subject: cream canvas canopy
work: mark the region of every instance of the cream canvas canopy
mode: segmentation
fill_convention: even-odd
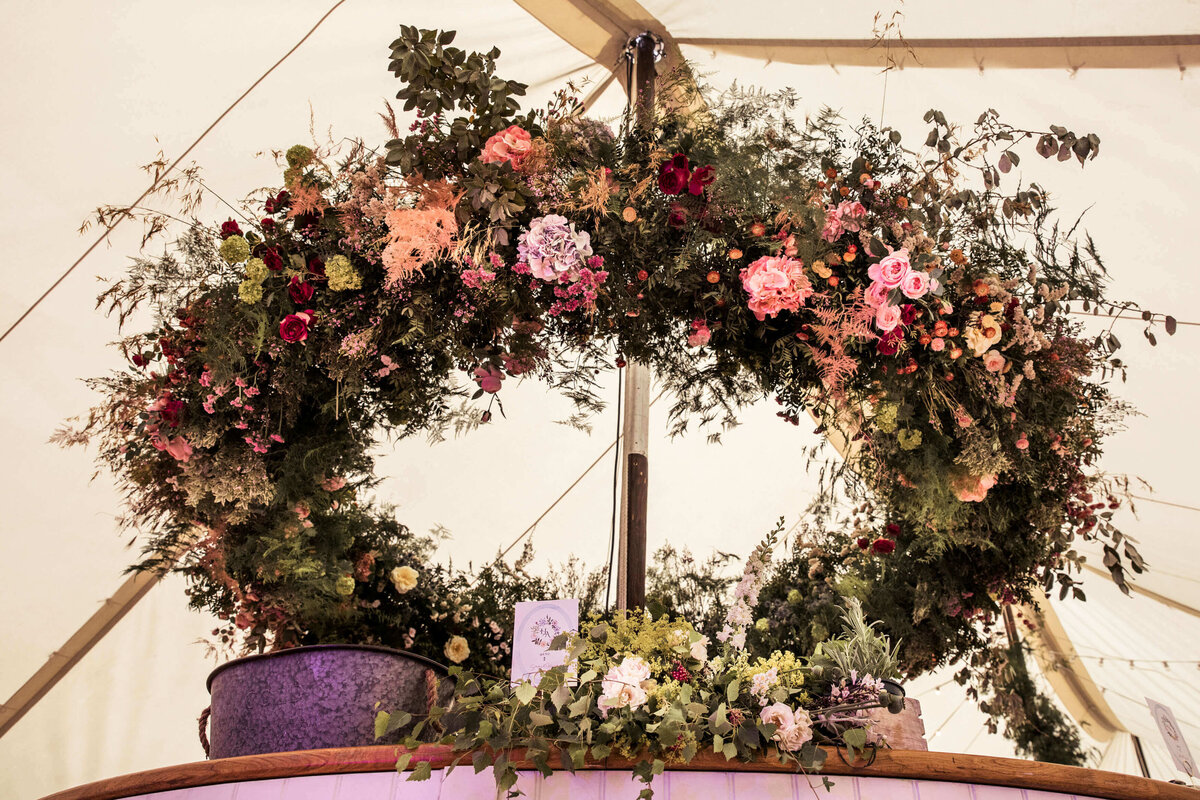
[[[1172,706],[1194,748],[1200,748],[1200,561],[1192,540],[1200,508],[1193,485],[1200,442],[1191,401],[1198,387],[1196,231],[1194,136],[1200,125],[1200,10],[1189,0],[1164,0],[1149,7],[1117,2],[968,4],[939,0],[909,0],[895,30],[892,4],[767,2],[465,0],[448,4],[373,1],[164,4],[136,0],[112,6],[81,2],[23,5],[0,32],[4,52],[0,219],[4,219],[0,330],[8,330],[98,235],[74,235],[88,210],[102,203],[128,203],[145,189],[149,178],[137,170],[160,150],[173,159],[330,11],[310,35],[207,134],[187,159],[201,162],[210,193],[200,214],[219,221],[246,191],[278,180],[272,159],[255,154],[316,138],[386,137],[376,114],[397,89],[386,68],[387,46],[399,24],[457,29],[464,48],[502,48],[501,74],[530,83],[529,107],[571,79],[597,115],[615,118],[624,107],[622,52],[629,37],[648,29],[667,38],[669,58],[688,58],[711,85],[794,86],[808,114],[830,105],[852,121],[869,114],[919,143],[927,108],[968,123],[989,107],[1029,127],[1057,124],[1101,134],[1104,152],[1084,170],[1026,159],[1024,177],[1055,187],[1064,218],[1082,214],[1112,272],[1113,294],[1180,318],[1179,334],[1152,349],[1136,320],[1096,320],[1122,338],[1130,379],[1116,390],[1142,413],[1109,442],[1104,468],[1145,478],[1136,512],[1119,519],[1152,567],[1126,599],[1103,575],[1087,575],[1087,603],[1051,600],[1036,637],[1047,681],[1096,746],[1095,766],[1139,774],[1132,736],[1140,737],[1152,777],[1178,778],[1151,722],[1145,696]],[[0,677],[1,772],[4,797],[33,798],[80,782],[201,757],[194,721],[207,702],[203,679],[214,664],[201,642],[212,623],[186,610],[179,579],[128,585],[122,571],[136,554],[115,531],[120,502],[106,474],[95,477],[90,453],[60,450],[45,441],[64,418],[84,412],[94,399],[80,380],[118,366],[115,323],[92,311],[97,275],[114,277],[137,250],[141,232],[130,224],[117,229],[0,342],[0,388],[5,464],[0,482],[0,611],[5,619]],[[515,540],[613,442],[613,411],[598,416],[591,435],[551,423],[567,415],[564,401],[528,384],[505,390],[507,418],[463,439],[431,447],[421,440],[382,446],[380,492],[418,532],[442,524],[452,532],[439,557],[479,563]],[[651,409],[650,550],[664,543],[747,552],[780,514],[798,521],[815,485],[797,453],[817,435],[779,423],[767,407],[750,408],[718,447],[698,435],[666,439],[663,402]],[[608,558],[612,461],[602,458],[530,533],[542,567],[575,554],[596,567]],[[916,681],[933,749],[1008,756],[1011,744],[984,731],[980,715],[946,671]]]

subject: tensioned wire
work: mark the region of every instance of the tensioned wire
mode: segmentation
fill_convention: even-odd
[[[337,0],[298,41],[240,95],[163,171],[152,182],[139,197],[125,208],[136,207],[157,189],[160,184],[206,137],[229,114],[256,88],[305,42],[309,39],[334,11],[347,0]],[[36,299],[0,337],[0,342],[4,341],[65,279],[95,250],[128,215],[123,214],[117,217],[101,234],[62,274],[59,278]]]

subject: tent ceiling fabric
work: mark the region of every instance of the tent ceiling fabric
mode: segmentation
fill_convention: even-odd
[[[1186,68],[1200,64],[1200,35],[1161,35],[1154,36],[988,38],[950,39],[905,39],[904,44],[893,42],[890,48],[877,39],[735,39],[715,37],[685,37],[676,39],[677,44],[708,51],[794,65],[886,67],[890,56],[898,68],[1036,69],[1153,68]]]
[[[256,76],[303,33],[333,2],[168,4],[139,0],[116,5],[27,3],[1,30],[5,149],[0,154],[0,181],[13,190],[0,197],[6,232],[0,327],[6,327],[84,248],[74,231],[91,206],[135,198],[145,183],[137,168],[161,148],[175,156]],[[326,25],[214,132],[197,154],[209,186],[232,201],[249,188],[279,181],[274,165],[252,153],[304,140],[307,131],[383,138],[374,112],[396,89],[386,68],[387,44],[398,23],[458,29],[461,47],[503,49],[501,73],[532,85],[526,107],[538,106],[567,78],[589,80],[583,92],[596,92],[611,75],[627,36],[658,24],[681,39],[870,40],[873,9],[856,4],[642,0],[642,4],[464,0],[449,10],[413,0],[356,0],[339,8]],[[77,379],[119,367],[113,323],[92,312],[96,274],[115,275],[138,246],[132,227],[90,258],[0,347],[0,408],[9,466],[0,487],[0,562],[10,567],[0,587],[7,657],[0,664],[0,697],[11,695],[115,591],[132,556],[112,519],[121,501],[105,476],[91,483],[91,453],[56,450],[44,442],[61,420],[85,410],[94,398]],[[1098,199],[1088,218],[1112,270],[1113,293],[1193,321],[1184,300],[1200,296],[1200,276],[1184,266],[1194,249],[1194,133],[1200,126],[1200,87],[1193,72],[1112,70],[990,70],[907,70],[890,76],[887,123],[920,142],[922,112],[931,106],[968,121],[988,106],[1029,125],[1066,124],[1101,133],[1106,152],[1083,172],[1029,160],[1025,177],[1055,186],[1064,214],[1077,214]],[[0,741],[0,769],[14,798],[27,798],[118,773],[199,758],[194,719],[207,702],[202,679],[209,668],[198,640],[212,624],[185,609],[181,580],[171,576],[153,591]],[[569,411],[537,386],[512,386],[508,421],[432,449],[418,440],[380,448],[381,498],[401,503],[400,518],[418,531],[443,523],[457,536],[439,554],[462,564],[512,540],[608,443],[613,414],[599,415],[593,436],[548,424]],[[1194,512],[1141,503],[1138,518],[1122,510],[1120,521],[1152,565],[1128,600],[1102,578],[1087,576],[1088,602],[1051,603],[1079,658],[1123,727],[1142,738],[1153,777],[1177,778],[1142,700],[1144,694],[1172,705],[1194,748],[1200,743],[1200,619],[1151,600],[1142,587],[1193,609],[1200,608],[1200,552],[1190,546]],[[793,452],[814,437],[779,427],[771,409],[755,407],[717,449],[698,436],[651,441],[651,549],[663,542],[746,552],[781,512],[793,521],[812,488]],[[1141,340],[1137,323],[1117,323],[1131,362],[1129,383],[1116,389],[1147,414],[1111,439],[1104,464],[1113,471],[1144,475],[1165,499],[1186,502],[1192,493],[1200,434],[1184,398],[1195,393],[1200,357],[1193,327],[1153,351]],[[1157,4],[1009,2],[987,11],[952,0],[908,0],[903,33],[912,40],[1042,36],[1087,37],[1200,33],[1195,0],[1162,0]],[[807,67],[683,45],[718,89],[730,82],[801,89],[806,113],[832,103],[850,120],[880,112],[881,81],[875,68],[831,70],[824,58]],[[594,565],[606,557],[610,484],[599,468],[537,526],[539,566],[575,553]],[[1011,743],[983,732],[983,719],[957,686],[942,673],[915,681],[935,749],[1011,756]],[[1102,766],[1136,773],[1128,735],[1117,734],[1104,749]],[[593,100],[597,115],[619,114],[625,95],[611,87]],[[589,40],[564,44],[540,23],[564,26],[573,18]],[[228,211],[213,202],[200,215],[223,220]],[[474,503],[458,500],[468,471]],[[655,408],[650,430],[665,430],[665,414]]]

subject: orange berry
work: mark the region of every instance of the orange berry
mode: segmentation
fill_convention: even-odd
[[[835,275],[831,275],[827,280],[828,284],[832,287],[836,287],[839,283],[839,277]]]
[[[849,187],[843,186],[838,189],[841,196],[844,197],[848,196],[850,191]]]
[[[719,282],[721,278],[720,274],[717,270],[713,270],[708,272],[707,277],[707,281],[711,284],[715,284]]]
[[[632,223],[638,218],[638,212],[632,207],[625,207],[622,213],[622,216],[625,221]]]
[[[900,197],[895,200],[896,206],[902,210],[908,208],[909,202],[906,197]]]
[[[737,260],[742,258],[743,252],[739,249],[735,248],[731,248],[728,253],[728,257],[732,260]]]

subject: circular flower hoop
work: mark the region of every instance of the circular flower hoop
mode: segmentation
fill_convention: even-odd
[[[782,420],[797,426],[810,413],[847,457],[835,475],[850,495],[864,498],[837,569],[867,602],[893,604],[889,619],[909,665],[937,662],[972,640],[972,623],[1043,584],[1070,588],[1071,541],[1114,533],[1105,511],[1118,502],[1089,471],[1114,405],[1094,371],[1114,368],[1114,339],[1084,340],[1066,315],[1070,301],[1102,302],[1103,270],[1094,252],[1059,237],[1037,187],[1000,188],[1025,139],[1043,152],[1094,158],[1099,139],[1056,128],[1046,133],[1010,128],[989,112],[962,133],[933,111],[925,150],[907,150],[896,132],[864,124],[848,130],[828,112],[798,127],[791,93],[700,94],[686,72],[662,78],[654,130],[611,129],[586,117],[570,94],[559,93],[548,108],[517,116],[519,84],[494,77],[494,57],[450,48],[449,35],[404,28],[391,67],[406,84],[398,96],[418,115],[403,138],[395,129],[385,158],[358,144],[340,153],[295,145],[284,156],[283,184],[215,231],[196,227],[166,259],[142,262],[105,296],[123,314],[147,299],[161,311],[158,328],[123,342],[132,367],[99,383],[108,397],[91,422],[130,499],[132,521],[149,530],[148,561],[169,561],[183,548],[193,604],[213,610],[257,647],[346,638],[412,646],[412,614],[399,615],[417,578],[397,569],[416,562],[402,528],[366,500],[374,479],[369,449],[376,436],[461,431],[489,421],[510,378],[535,377],[564,391],[585,413],[599,409],[594,376],[630,357],[649,364],[676,399],[671,429],[681,433],[691,421],[729,423],[740,406],[772,396]],[[448,629],[426,643],[436,653],[448,639]]]

